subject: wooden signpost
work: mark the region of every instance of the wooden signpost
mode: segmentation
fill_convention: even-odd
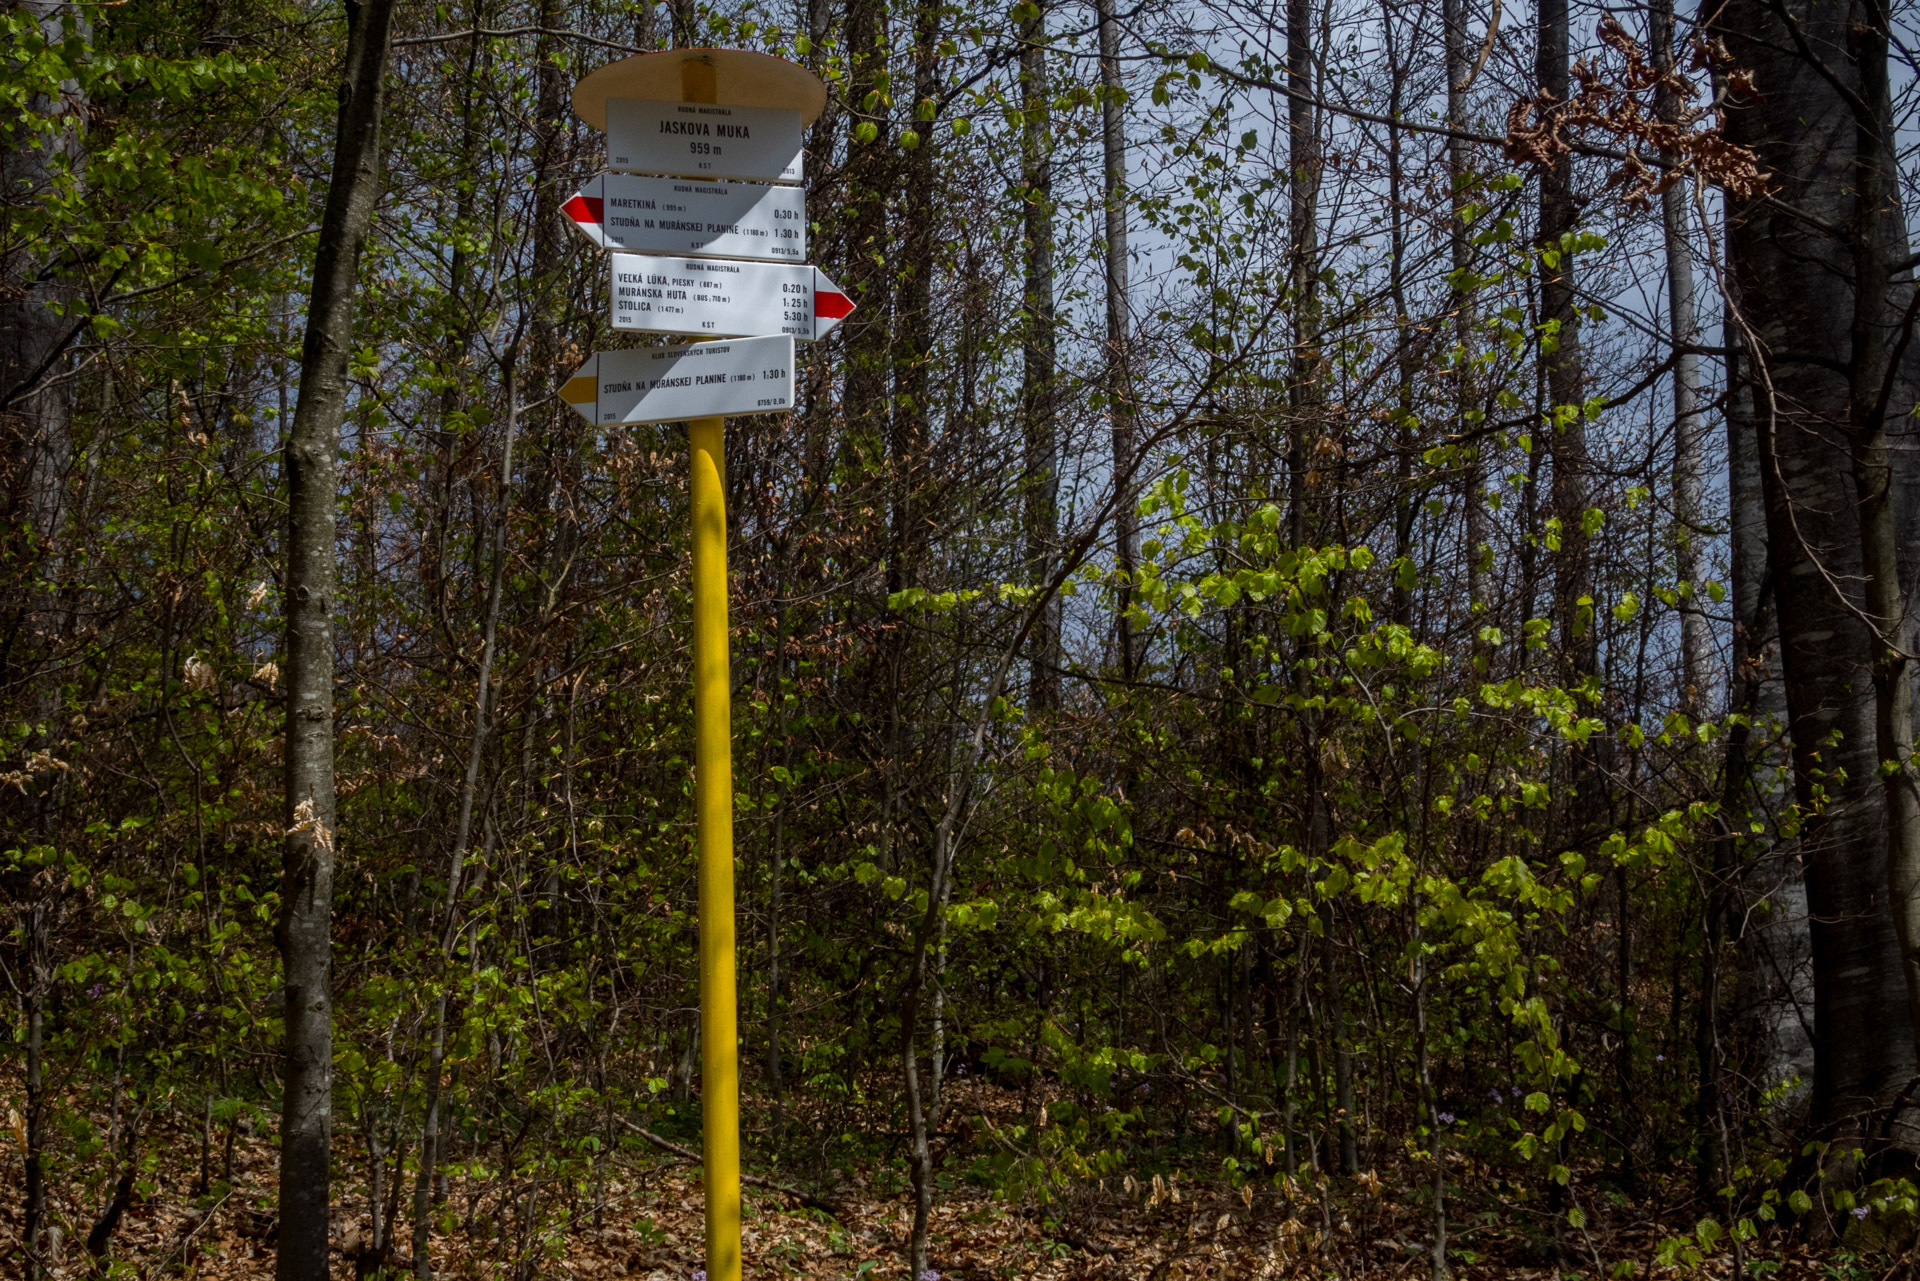
[[[794,408],[794,341],[820,338],[852,310],[852,302],[805,262],[807,220],[801,178],[800,133],[825,107],[826,86],[804,68],[769,55],[740,50],[694,49],[638,55],[598,68],[574,88],[574,109],[588,124],[608,130],[610,168],[565,203],[565,212],[596,245],[611,250],[613,327],[661,334],[726,335],[729,340],[596,353],[562,387],[560,396],[597,426],[688,420],[692,551],[695,760],[699,912],[701,1071],[707,1281],[741,1281],[738,1041],[736,999],[723,416],[784,412]]]

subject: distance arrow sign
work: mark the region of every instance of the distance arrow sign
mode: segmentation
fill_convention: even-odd
[[[655,253],[802,262],[806,259],[805,190],[799,187],[606,173],[595,178],[565,203],[563,210],[587,237],[603,248]]]
[[[822,338],[853,310],[853,301],[813,266],[615,253],[612,257],[612,323],[615,329],[711,337],[786,334],[804,342]]]
[[[561,398],[595,425],[656,423],[702,417],[773,413],[790,410],[794,403],[794,340],[782,335],[727,341],[599,353],[589,358],[561,389]]]

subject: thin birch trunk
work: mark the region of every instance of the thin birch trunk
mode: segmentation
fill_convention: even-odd
[[[332,1065],[330,912],[336,840],[333,681],[338,446],[349,394],[347,368],[360,260],[379,193],[384,82],[394,0],[349,0],[347,39],[330,184],[318,242],[303,348],[299,395],[284,456],[288,482],[286,800],[285,870],[279,930],[285,979],[285,1058],[279,1189],[280,1231],[276,1272],[279,1281],[309,1281],[328,1272],[331,1175]]]
[[[926,116],[916,111],[917,146],[909,153],[905,199],[908,214],[901,228],[909,276],[897,296],[896,409],[892,419],[891,482],[894,487],[892,549],[888,565],[890,590],[911,585],[924,522],[917,514],[917,479],[927,442],[933,327],[932,283],[936,271],[935,186],[937,173],[933,137],[941,86],[939,49],[942,11],[933,0],[920,0],[913,12],[912,66],[915,102],[925,104]],[[903,1021],[902,1066],[911,1135],[913,1220],[909,1250],[911,1276],[918,1277],[928,1270],[928,1235],[935,1191],[930,1132],[938,1123],[940,1035],[937,969],[931,1093],[926,1092],[919,1075],[916,1021],[925,977],[924,938],[914,957]],[[889,801],[894,799],[893,770],[907,762],[909,730],[902,703],[902,668],[907,657],[905,632],[896,633],[888,647]],[[930,845],[929,892],[938,911],[940,849]]]

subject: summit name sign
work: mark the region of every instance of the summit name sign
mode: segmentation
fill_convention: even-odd
[[[800,112],[787,109],[613,98],[607,102],[608,163],[611,169],[689,176],[796,183],[804,179]]]

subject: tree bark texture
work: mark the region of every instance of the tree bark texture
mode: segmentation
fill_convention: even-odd
[[[1676,569],[1684,594],[1680,607],[1682,675],[1682,705],[1699,715],[1710,706],[1707,687],[1713,664],[1713,630],[1701,603],[1707,534],[1704,511],[1705,447],[1708,423],[1702,411],[1700,356],[1689,348],[1699,342],[1688,183],[1674,183],[1661,196],[1662,229],[1667,268],[1668,320],[1674,355],[1673,389],[1674,443],[1673,481]],[[1672,0],[1655,0],[1650,9],[1650,43],[1656,68],[1667,73],[1674,68],[1674,17]],[[1656,103],[1663,120],[1678,120],[1681,105],[1672,91],[1662,87]]]
[[[1551,505],[1560,526],[1554,590],[1563,649],[1568,656],[1569,678],[1577,680],[1595,670],[1595,632],[1590,616],[1591,572],[1583,518],[1588,506],[1588,465],[1584,417],[1578,412],[1584,398],[1574,259],[1568,240],[1576,229],[1579,211],[1574,197],[1571,153],[1561,152],[1540,175],[1538,232],[1542,256],[1539,285],[1541,334],[1550,425],[1546,431],[1553,462]],[[1570,27],[1567,0],[1539,0],[1535,75],[1542,93],[1563,104],[1569,96]]]
[[[34,96],[9,115],[8,145],[0,153],[0,243],[14,248],[0,260],[0,611],[0,688],[11,693],[13,712],[45,728],[32,732],[23,746],[49,750],[59,738],[60,684],[44,675],[48,636],[55,631],[53,591],[64,522],[66,480],[71,458],[72,394],[64,373],[64,356],[81,323],[67,313],[78,292],[51,258],[58,253],[14,233],[10,211],[48,198],[80,162],[84,105],[78,85],[68,80],[55,96]],[[49,1115],[46,1065],[47,1007],[53,979],[52,948],[59,918],[56,888],[24,867],[2,888],[23,909],[15,980],[24,1024],[23,1261],[20,1274],[29,1281],[39,1277],[48,1234],[47,1141]],[[56,774],[14,791],[0,813],[6,841],[26,846],[49,842],[51,810],[61,775]],[[19,4],[50,44],[85,31],[85,16],[73,3],[26,0]]]
[[[1398,126],[1404,112],[1407,69],[1394,26],[1391,4],[1382,4],[1380,16],[1389,65],[1389,115],[1395,123],[1389,130],[1387,190],[1390,244],[1389,290],[1399,350],[1396,361],[1398,384],[1396,399],[1395,468],[1398,491],[1395,499],[1393,553],[1397,568],[1413,564],[1413,540],[1421,503],[1415,481],[1416,465],[1421,452],[1417,445],[1415,397],[1420,365],[1413,343],[1414,320],[1409,310],[1406,263],[1408,238],[1404,203],[1406,179],[1405,131]],[[1392,594],[1392,620],[1410,629],[1413,619],[1413,583],[1397,571]]]
[[[1320,255],[1317,234],[1317,218],[1320,184],[1319,113],[1309,100],[1313,92],[1313,7],[1308,0],[1287,0],[1287,83],[1293,93],[1288,102],[1290,271],[1292,292],[1293,351],[1289,395],[1292,413],[1288,439],[1289,533],[1296,546],[1306,543],[1314,452],[1318,444],[1319,406],[1323,398],[1320,340],[1321,310],[1319,292]]]
[[[26,911],[26,989],[23,1002],[25,1009],[25,1058],[24,1205],[22,1240],[28,1251],[22,1275],[29,1281],[37,1278],[47,1225],[46,1149],[45,1015],[48,989],[52,975],[48,956],[49,906],[44,900],[33,903]]]
[[[64,374],[66,354],[85,320],[72,312],[79,293],[71,276],[56,264],[60,249],[15,232],[11,211],[49,198],[68,174],[79,174],[86,103],[77,82],[62,82],[58,95],[35,95],[10,115],[7,145],[0,149],[0,242],[10,250],[0,258],[0,594],[0,636],[0,689],[41,663],[45,638],[55,626],[46,613],[53,601],[45,580],[60,544],[71,451],[72,387]],[[80,7],[64,0],[16,0],[51,44],[88,30]],[[34,721],[52,721],[57,691],[45,688],[26,694]]]
[[[913,584],[921,533],[914,500],[929,431],[928,398],[933,322],[931,285],[935,272],[934,208],[938,170],[934,157],[932,112],[940,96],[939,60],[940,8],[933,0],[921,0],[915,7],[912,53],[918,146],[908,153],[905,176],[906,234],[904,238],[907,277],[901,290],[895,356],[895,397],[890,462],[892,546],[888,559],[890,592]],[[916,1277],[927,1270],[930,1219],[936,1188],[929,1131],[937,1126],[939,1047],[936,1037],[932,1067],[933,1085],[930,1098],[920,1078],[916,1026],[903,1026],[902,1070],[909,1117],[913,1210],[909,1246],[910,1274]],[[889,689],[890,753],[896,763],[910,759],[909,729],[902,714],[900,673],[906,659],[904,632],[889,639]],[[916,954],[909,980],[914,989],[908,1005],[917,1012],[924,976],[924,955]],[[940,848],[930,847],[930,885],[941,882]]]
[[[1050,579],[1058,544],[1059,443],[1055,397],[1056,359],[1053,148],[1045,5],[1037,3],[1020,25],[1024,231],[1024,289],[1021,402],[1025,433],[1026,552],[1029,583],[1038,588]],[[1030,658],[1029,701],[1037,711],[1055,707],[1059,698],[1060,615],[1056,604],[1045,610],[1034,628]]]
[[[1475,400],[1473,299],[1476,292],[1468,279],[1473,267],[1473,248],[1467,226],[1467,208],[1472,196],[1472,160],[1466,140],[1456,134],[1446,140],[1447,176],[1450,189],[1450,215],[1448,223],[1449,260],[1453,274],[1451,300],[1456,348],[1453,367],[1453,431],[1464,439]],[[1462,478],[1468,609],[1482,601],[1485,592],[1484,569],[1489,532],[1487,507],[1483,493],[1485,471],[1479,448],[1473,449],[1464,467]],[[1442,23],[1447,86],[1447,123],[1453,130],[1466,130],[1469,124],[1467,93],[1474,73],[1468,46],[1466,0],[1442,0]]]
[[[1906,767],[1883,781],[1879,768],[1902,729],[1911,743],[1910,671],[1889,652],[1909,630],[1898,584],[1911,574],[1920,543],[1914,502],[1916,467],[1911,451],[1891,449],[1893,427],[1914,406],[1916,379],[1909,329],[1912,280],[1889,270],[1907,251],[1885,131],[1885,15],[1824,0],[1775,8],[1755,0],[1737,0],[1720,11],[1717,26],[1738,65],[1751,69],[1757,93],[1733,97],[1729,135],[1759,153],[1777,203],[1736,205],[1729,209],[1728,254],[1739,305],[1735,319],[1753,360],[1749,380],[1790,722],[1811,935],[1815,1038],[1812,1118],[1832,1134],[1854,1135],[1900,1092],[1915,1070],[1915,1037],[1909,1013],[1909,979],[1889,894],[1889,878],[1902,887],[1901,916],[1912,930],[1915,833]],[[1914,1136],[1903,1124],[1897,1141],[1911,1148]]]
[[[843,210],[844,255],[857,308],[844,324],[846,350],[844,380],[845,447],[858,454],[879,448],[890,425],[888,383],[894,279],[889,263],[893,249],[888,203],[894,181],[887,113],[878,102],[890,74],[888,31],[890,19],[886,0],[849,0],[846,21],[850,110],[858,127],[871,124],[876,131],[872,141],[850,143],[840,175],[843,186],[837,202]]]
[[[1759,456],[1749,362],[1740,355],[1744,335],[1730,313],[1722,331],[1727,335],[1727,429],[1731,594],[1734,616],[1730,662],[1729,710],[1744,712],[1750,727],[1728,737],[1729,825],[1763,824],[1744,858],[1742,894],[1749,907],[1740,940],[1739,1021],[1756,1057],[1748,1072],[1767,1090],[1797,1079],[1799,1083],[1777,1099],[1770,1119],[1779,1133],[1791,1133],[1805,1118],[1814,1071],[1812,970],[1806,886],[1798,841],[1781,835],[1780,820],[1794,798],[1777,766],[1788,716],[1779,652],[1761,460]]]
[[[1861,81],[1854,107],[1852,257],[1854,288],[1849,343],[1848,425],[1860,522],[1864,591],[1874,683],[1877,763],[1885,804],[1888,903],[1900,949],[1914,1043],[1920,1048],[1920,771],[1915,765],[1913,604],[1906,586],[1917,570],[1902,542],[1914,542],[1910,451],[1916,383],[1897,367],[1910,346],[1920,296],[1916,296],[1909,268],[1895,268],[1895,258],[1906,258],[1888,64],[1893,19],[1886,0],[1866,0],[1854,17],[1850,35]]]
[[[380,189],[380,119],[394,0],[349,0],[347,48],[342,74],[332,175],[319,236],[303,348],[299,395],[285,456],[288,479],[286,800],[288,825],[279,931],[285,982],[285,1089],[281,1131],[279,1281],[306,1281],[328,1275],[332,1086],[330,914],[335,851],[333,635],[336,547],[336,454],[349,396],[348,363],[358,269]]]
[[[1132,682],[1136,665],[1135,644],[1129,612],[1138,556],[1138,536],[1136,527],[1137,487],[1133,479],[1137,436],[1130,343],[1132,326],[1130,302],[1127,192],[1126,93],[1121,73],[1120,32],[1113,0],[1096,0],[1102,103],[1103,182],[1102,191],[1105,243],[1106,391],[1111,429],[1112,466],[1118,493],[1114,509],[1115,563],[1121,582],[1116,612],[1116,644],[1122,681]]]
[[[8,511],[40,509],[56,471],[48,465],[64,460],[66,427],[72,399],[64,384],[49,379],[58,372],[59,356],[71,339],[74,320],[59,313],[58,306],[75,295],[73,287],[60,273],[47,271],[31,243],[8,237],[8,243],[22,246],[0,264],[0,272],[11,287],[0,293],[0,430],[4,430]],[[61,93],[69,102],[36,97],[17,115],[10,147],[0,152],[0,208],[26,207],[48,195],[68,167],[79,162],[80,148],[78,85]],[[75,5],[30,0],[20,6],[35,16],[46,39],[58,42],[69,27],[82,21]]]

